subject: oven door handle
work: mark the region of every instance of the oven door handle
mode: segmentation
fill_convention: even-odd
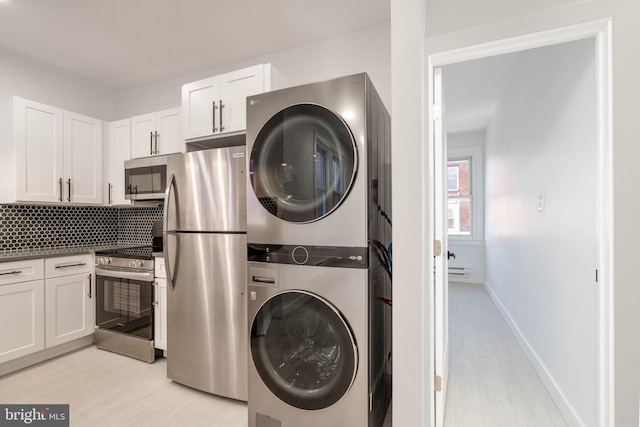
[[[147,282],[153,282],[154,278],[154,272],[139,272],[118,270],[95,266],[95,272],[96,276],[127,279],[144,281]]]
[[[175,235],[175,231],[169,229],[169,207],[171,195],[175,185],[175,174],[171,172],[168,182],[164,201],[163,224],[163,239],[166,250],[165,269],[171,290],[175,290],[175,283],[172,274],[171,259],[169,239],[169,234]]]

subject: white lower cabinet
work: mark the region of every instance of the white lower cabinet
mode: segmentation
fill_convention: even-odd
[[[45,260],[46,330],[46,347],[50,347],[92,334],[94,330],[95,305],[92,275],[93,263],[93,255],[86,255],[51,258]]]
[[[167,284],[165,268],[165,261],[163,257],[155,257],[154,304],[154,335],[155,347],[158,349],[164,350],[166,356],[167,346]]]
[[[92,334],[94,330],[93,316],[94,312],[94,301],[92,297],[91,280],[91,272],[55,278],[46,280],[46,336],[46,346],[50,347]]]
[[[154,333],[155,347],[158,349],[167,350],[167,284],[166,279],[155,277],[155,292],[154,323],[155,328]]]
[[[0,363],[2,363],[90,335],[94,332],[95,316],[95,304],[93,284],[93,254],[7,262],[0,263]]]
[[[0,363],[4,362],[45,349],[44,294],[44,279],[0,285]],[[0,263],[0,269],[4,269],[5,265]]]

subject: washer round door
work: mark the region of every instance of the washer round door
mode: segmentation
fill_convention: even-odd
[[[259,132],[253,144],[250,160],[251,183],[256,196],[264,208],[273,215],[288,222],[305,223],[316,221],[333,212],[345,199],[355,179],[357,168],[357,149],[352,133],[346,124],[338,115],[323,107],[313,104],[297,104],[282,110],[269,119]]]
[[[251,330],[251,354],[257,370],[262,380],[272,393],[288,404],[301,409],[314,410],[329,407],[341,399],[348,391],[353,383],[357,370],[358,353],[353,335],[346,321],[338,311],[325,300],[313,294],[302,291],[290,291],[276,295],[267,301],[255,315]]]

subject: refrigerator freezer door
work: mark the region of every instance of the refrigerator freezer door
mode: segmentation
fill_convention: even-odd
[[[214,394],[240,400],[247,401],[247,320],[245,296],[246,292],[246,264],[247,252],[246,234],[194,233],[177,233],[172,234],[168,243],[170,251],[169,255],[174,287],[168,286],[167,376],[176,382]]]
[[[168,157],[167,164],[168,187],[165,199],[165,231],[181,231],[246,232],[246,159],[244,146],[237,146],[199,151]]]

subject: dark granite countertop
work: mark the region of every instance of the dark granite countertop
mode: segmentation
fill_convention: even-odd
[[[140,246],[140,244],[134,244],[116,243],[114,244],[78,246],[70,247],[61,247],[34,249],[29,249],[0,253],[0,262],[16,261],[40,258],[47,258],[59,256],[65,256],[92,253],[99,251],[136,247]]]

